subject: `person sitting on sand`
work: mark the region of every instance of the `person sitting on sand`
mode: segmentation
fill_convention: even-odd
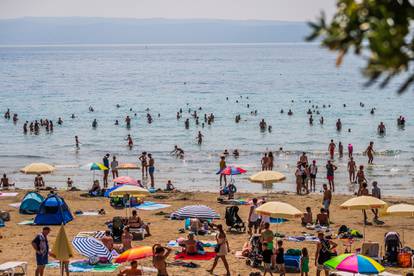
[[[171,180],[168,180],[167,182],[165,191],[171,192],[175,192],[176,190],[176,189],[172,183]]]
[[[321,226],[329,226],[329,217],[326,212],[324,208],[322,208],[321,207],[320,212],[317,216],[316,220],[316,224],[319,224]]]
[[[154,244],[153,249],[153,258],[152,263],[153,261],[153,266],[157,269],[158,273],[157,275],[160,276],[168,276],[166,260],[168,257],[171,251],[171,249],[167,247],[164,247],[159,244]]]
[[[40,175],[42,174],[37,174],[37,175],[34,180],[34,185],[36,189],[40,189],[45,187],[45,183],[42,176]]]
[[[93,183],[93,184],[90,190],[89,189],[89,194],[95,196],[96,196],[100,193],[101,189],[100,184],[98,180],[95,180]]]
[[[180,245],[184,246],[185,252],[188,255],[194,255],[198,254],[197,246],[197,242],[194,237],[194,233],[192,232],[191,231],[188,235],[188,239],[182,242]]]
[[[150,231],[148,224],[145,224],[137,214],[137,211],[135,210],[132,211],[132,216],[128,218],[128,226],[131,228],[136,228],[145,229],[145,230],[147,234],[146,236],[151,236]]]
[[[121,237],[122,245],[122,250],[123,252],[131,248],[132,248],[132,244],[133,236],[129,231],[129,227],[128,226],[123,229],[123,233]]]
[[[4,190],[6,190],[10,187],[8,186],[12,186],[16,185],[14,183],[10,183],[8,178],[6,174],[3,174],[3,176],[0,181],[0,187],[3,187]]]
[[[201,221],[197,218],[191,218],[190,221],[190,231],[194,232],[192,233],[196,233],[198,234],[201,229],[202,231],[202,225]]]
[[[301,220],[302,226],[305,226],[309,224],[313,224],[313,219],[312,212],[310,207],[306,207],[306,211],[303,215],[302,219]]]
[[[111,235],[111,234],[110,230],[106,230],[104,236],[105,237],[102,237],[101,241],[110,252],[114,249],[114,241]]]
[[[131,263],[131,267],[123,270],[119,272],[118,276],[139,276],[143,275],[142,270],[138,269],[138,265],[137,261],[132,261]]]

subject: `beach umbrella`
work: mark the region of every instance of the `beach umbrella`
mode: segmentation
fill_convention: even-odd
[[[68,260],[74,256],[74,254],[71,245],[65,231],[63,224],[62,224],[60,228],[51,252],[53,257],[60,261],[61,271],[61,275],[63,275],[64,270],[63,266],[63,262],[65,262],[70,261]]]
[[[115,190],[121,187],[123,185],[118,185],[120,186],[114,186],[110,188],[106,189],[105,194],[104,192],[104,197],[110,197],[110,193]]]
[[[101,241],[97,239],[92,237],[87,237],[81,236],[79,237],[75,237],[72,242],[72,244],[74,247],[80,254],[89,258],[94,257],[100,258],[104,258],[110,261],[111,261],[113,257],[111,253],[107,248]]]
[[[138,246],[133,248],[132,248],[124,252],[115,259],[115,263],[119,263],[130,262],[136,260],[145,258],[153,256],[153,254],[152,247],[148,246]]]
[[[44,163],[32,163],[28,165],[20,170],[22,173],[29,174],[43,174],[52,173],[55,169],[55,167],[51,165]]]
[[[257,214],[268,216],[273,218],[288,219],[295,218],[299,218],[303,216],[303,212],[299,210],[295,207],[287,203],[281,202],[274,201],[270,202],[267,202],[256,208],[255,210]]]
[[[210,219],[219,219],[220,215],[217,213],[211,208],[207,206],[203,205],[191,205],[180,208],[171,215],[181,218],[191,218]]]
[[[340,208],[350,210],[359,210],[378,209],[382,209],[386,208],[387,204],[387,203],[375,197],[369,196],[359,196],[350,199],[346,201],[340,205]],[[363,237],[365,241],[365,230],[366,226],[364,222],[364,233]]]
[[[272,183],[281,181],[285,179],[286,178],[282,173],[274,171],[261,171],[249,177],[249,180],[252,182],[266,184],[270,184]]]
[[[83,167],[89,170],[93,171],[93,182],[95,179],[95,171],[106,170],[108,170],[108,168],[104,165],[100,163],[96,162],[92,162],[90,163],[89,163],[84,166]]]
[[[123,184],[134,185],[138,185],[138,181],[135,179],[131,177],[127,176],[120,176],[122,177],[118,177],[114,179],[113,180],[114,183],[122,185]]]
[[[239,167],[232,166],[228,166],[222,170],[219,171],[215,174],[230,175],[237,175],[242,174],[247,172],[247,171]]]
[[[391,206],[386,209],[385,214],[390,216],[403,217],[414,217],[414,205],[406,204],[397,204],[392,206]],[[405,241],[404,234],[404,228],[403,230],[403,245]]]
[[[323,264],[327,267],[335,270],[340,271],[348,272],[356,274],[365,274],[367,275],[378,274],[384,271],[384,267],[374,260],[366,256],[357,254],[342,254],[327,261]]]
[[[149,193],[150,192],[146,189],[138,186],[130,185],[123,185],[116,189],[115,189],[111,192],[109,194],[110,197],[123,197],[127,195],[127,196],[132,197],[143,197],[148,195]]]
[[[141,168],[136,164],[132,163],[122,163],[117,166],[118,171],[119,170],[126,170],[128,175],[128,171],[131,170],[137,170]]]

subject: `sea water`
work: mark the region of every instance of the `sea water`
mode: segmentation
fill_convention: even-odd
[[[8,108],[19,117],[17,124],[0,117],[0,173],[6,173],[19,188],[33,188],[33,175],[20,174],[19,169],[32,162],[43,162],[55,165],[57,169],[52,175],[45,175],[46,185],[64,189],[67,177],[72,177],[75,186],[85,189],[91,186],[92,172],[81,167],[90,162],[101,162],[106,152],[116,156],[120,162],[138,162],[137,157],[143,150],[152,153],[156,163],[155,178],[156,187],[164,188],[169,178],[177,188],[184,190],[200,190],[217,191],[219,186],[217,173],[219,158],[224,149],[231,151],[238,149],[241,155],[237,159],[230,155],[226,164],[239,166],[247,170],[246,174],[233,177],[239,190],[257,192],[266,190],[281,191],[295,191],[295,165],[302,151],[307,152],[309,160],[316,160],[319,167],[317,192],[326,181],[327,147],[331,139],[344,144],[345,155],[341,160],[336,154],[334,162],[338,167],[336,174],[336,191],[351,194],[356,188],[348,182],[346,149],[349,142],[353,144],[357,165],[365,165],[368,182],[377,181],[384,194],[414,196],[414,138],[413,134],[414,106],[412,89],[400,96],[395,93],[402,80],[393,82],[385,89],[364,86],[365,80],[361,75],[362,61],[350,56],[340,68],[335,68],[335,56],[314,44],[299,44],[227,45],[75,45],[0,47],[0,110],[4,113]],[[287,180],[267,187],[249,182],[247,177],[260,170],[260,160],[264,151],[277,151],[281,146],[284,152],[275,155],[275,169],[285,174]],[[54,131],[47,133],[43,127],[39,134],[23,134],[23,122],[49,118],[54,121]],[[367,166],[367,157],[362,154],[370,141],[374,141],[375,156],[374,165]],[[175,144],[184,149],[186,158],[180,159],[169,154]],[[258,125],[262,118],[272,126],[272,132],[261,132]],[[214,124],[202,126],[204,113],[214,113]],[[314,113],[314,124],[310,127],[306,110],[320,110],[320,115]],[[377,126],[382,120],[387,128],[385,137],[377,135]],[[187,109],[196,110],[200,117],[200,125],[196,125]],[[401,114],[408,120],[404,129],[397,127],[396,120]],[[205,136],[202,145],[197,145],[196,136],[199,130]],[[135,141],[133,149],[128,148],[126,138],[129,133]],[[132,119],[131,128],[127,130],[124,119],[128,114]],[[335,123],[339,117],[343,123],[342,131],[336,131]],[[140,179],[141,171],[121,172]],[[154,121],[150,124],[146,122],[147,107]],[[183,121],[190,117],[190,128],[185,130]],[[176,112],[183,108],[183,117],[177,121]],[[74,135],[79,136],[80,148],[75,147]],[[99,123],[95,130],[90,126],[95,118]],[[240,123],[235,123],[236,114],[242,115]],[[326,119],[324,125],[318,124],[321,115]],[[64,120],[62,125],[57,124],[58,116]],[[286,115],[289,108],[294,112],[293,116]],[[120,126],[114,126],[115,120],[119,120]],[[94,112],[87,111],[93,105]],[[369,113],[375,107],[375,115]],[[258,115],[250,115],[256,109]]]

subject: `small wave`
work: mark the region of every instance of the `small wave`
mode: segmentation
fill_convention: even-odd
[[[41,159],[46,158],[45,156],[37,155],[23,155],[25,154],[19,155],[20,154],[15,155],[11,155],[3,154],[5,155],[0,154],[0,158],[19,158],[36,159]]]

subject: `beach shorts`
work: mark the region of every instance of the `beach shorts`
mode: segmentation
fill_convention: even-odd
[[[43,266],[47,264],[48,264],[48,254],[40,255],[41,254],[36,254],[36,262],[38,266]]]
[[[270,270],[271,268],[271,263],[263,263],[264,265],[264,269]]]
[[[328,174],[327,179],[330,181],[334,180],[334,176],[329,175]]]
[[[317,270],[320,271],[328,270],[328,269],[325,265],[321,264],[318,263],[317,266]]]
[[[249,221],[248,226],[248,227],[252,228],[250,227],[258,228],[258,227],[260,224],[260,220],[259,219],[254,222]]]
[[[153,174],[155,170],[155,168],[156,167],[152,166],[150,167],[149,168],[149,174]]]
[[[330,205],[330,201],[329,200],[325,200],[324,199],[323,204],[325,210],[329,210]]]
[[[316,174],[310,174],[310,178],[312,179],[316,179]]]

